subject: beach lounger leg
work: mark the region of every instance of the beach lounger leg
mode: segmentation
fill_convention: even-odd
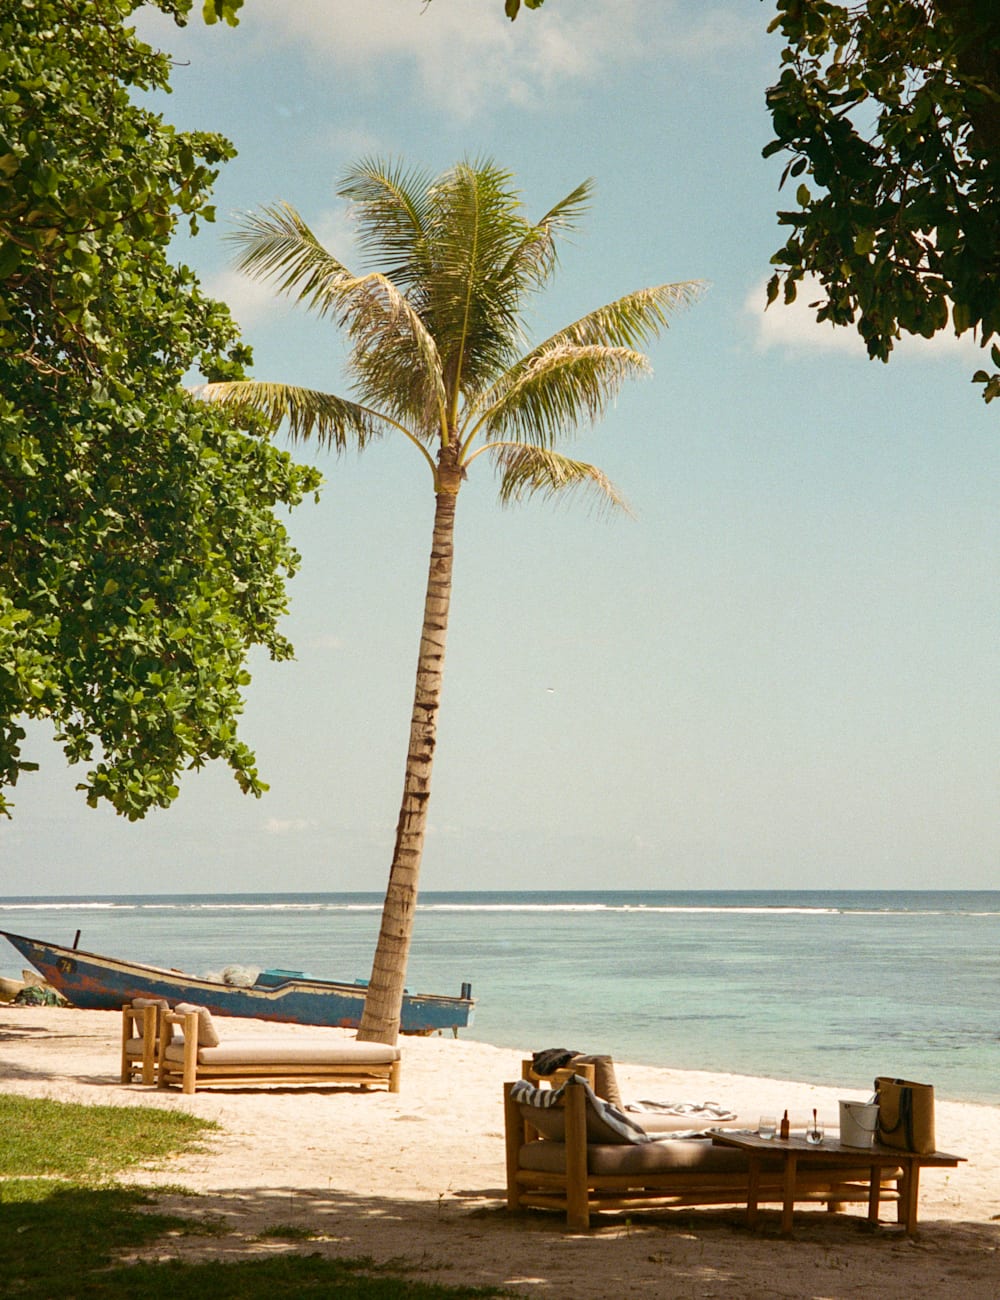
[[[792,1231],[797,1169],[797,1155],[793,1152],[789,1152],[787,1156],[784,1174],[784,1180],[781,1231],[783,1235],[790,1235]]]
[[[919,1177],[920,1170],[919,1163],[913,1160],[906,1160],[904,1167],[904,1173],[899,1184],[898,1219],[907,1235],[912,1235],[916,1228],[918,1212]]]
[[[131,1029],[130,1010],[127,1006],[123,1008],[122,1029],[121,1063],[120,1080],[122,1084],[130,1084],[132,1072],[127,1050],[131,1036]]]
[[[881,1183],[881,1165],[872,1165],[869,1171],[869,1186],[868,1219],[869,1223],[877,1225],[879,1218]]]
[[[517,1211],[520,1207],[520,1189],[517,1177],[519,1166],[520,1150],[524,1140],[524,1126],[521,1120],[518,1104],[510,1096],[512,1084],[504,1084],[506,1166],[507,1182],[507,1207],[509,1211]]]
[[[748,1160],[747,1211],[746,1221],[748,1227],[752,1229],[756,1227],[758,1212],[758,1201],[761,1165],[761,1158],[751,1153]]]
[[[571,1082],[566,1085],[566,1128],[565,1132],[567,1225],[571,1228],[586,1230],[590,1227],[587,1155],[586,1098],[582,1086]]]

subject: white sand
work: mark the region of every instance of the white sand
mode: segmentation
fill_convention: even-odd
[[[501,1083],[519,1076],[522,1053],[452,1038],[403,1039],[403,1090],[397,1095],[352,1089],[207,1091],[190,1096],[118,1083],[120,1019],[117,1013],[0,1006],[0,1091],[70,1101],[177,1108],[220,1122],[202,1151],[133,1176],[144,1185],[180,1185],[206,1195],[183,1203],[168,1192],[160,1204],[228,1218],[234,1233],[220,1238],[173,1238],[157,1247],[158,1256],[233,1258],[251,1252],[295,1250],[402,1260],[430,1280],[507,1286],[518,1294],[616,1300],[622,1297],[719,1297],[728,1300],[801,1300],[1000,1299],[1000,1108],[937,1101],[938,1148],[969,1157],[957,1170],[923,1172],[918,1235],[907,1240],[891,1223],[872,1232],[860,1206],[834,1216],[811,1206],[797,1210],[794,1239],[779,1238],[777,1210],[763,1211],[761,1229],[750,1234],[738,1209],[679,1210],[612,1220],[587,1234],[569,1233],[557,1215],[509,1216],[505,1210]],[[793,1121],[804,1122],[814,1106],[836,1133],[839,1097],[865,1098],[864,1088],[834,1089],[771,1080],[617,1064],[623,1097],[720,1102],[755,1126],[760,1113],[789,1111]],[[306,1227],[323,1235],[303,1243],[249,1240],[268,1223]],[[336,1034],[341,1031],[221,1021],[224,1034]]]

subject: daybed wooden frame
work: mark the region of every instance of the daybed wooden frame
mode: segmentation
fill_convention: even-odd
[[[701,1172],[689,1169],[674,1169],[661,1173],[598,1175],[589,1172],[586,1121],[587,1100],[584,1088],[570,1080],[565,1087],[565,1172],[549,1172],[522,1168],[522,1147],[534,1141],[546,1141],[523,1116],[521,1104],[511,1096],[512,1082],[504,1085],[505,1124],[508,1210],[541,1209],[562,1211],[570,1229],[589,1229],[593,1213],[606,1210],[626,1211],[709,1205],[747,1204],[749,1172]],[[869,1202],[868,1179],[856,1177],[865,1161],[861,1153],[851,1168],[798,1169],[794,1201],[825,1203],[830,1212],[840,1209],[844,1202]],[[758,1203],[783,1203],[785,1196],[782,1168],[762,1168],[757,1196]],[[898,1172],[888,1171],[880,1189],[881,1201],[899,1201]]]
[[[121,1078],[122,1085],[137,1082],[150,1086],[156,1082],[160,1007],[153,1005],[135,1006],[126,1003],[123,1007],[122,1031]]]
[[[371,1087],[384,1085],[390,1093],[400,1092],[400,1062],[399,1058],[383,1063],[361,1063],[344,1060],[325,1062],[293,1063],[281,1060],[280,1048],[276,1049],[274,1063],[259,1060],[217,1064],[198,1061],[198,1012],[180,1013],[170,1011],[162,1014],[157,1084],[161,1088],[180,1086],[184,1093],[193,1094],[197,1088],[228,1086],[332,1085],[341,1084]],[[175,1027],[182,1028],[184,1037],[183,1061],[172,1060],[165,1054]]]

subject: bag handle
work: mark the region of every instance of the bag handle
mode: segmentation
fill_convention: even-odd
[[[913,1091],[911,1087],[906,1085],[902,1079],[892,1080],[895,1085],[900,1086],[898,1115],[896,1123],[890,1126],[882,1122],[882,1111],[878,1086],[878,1080],[876,1080],[875,1100],[879,1103],[879,1114],[877,1122],[879,1131],[885,1133],[896,1133],[902,1126],[908,1150],[914,1149],[913,1114]]]

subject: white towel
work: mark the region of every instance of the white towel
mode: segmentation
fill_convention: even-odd
[[[627,1103],[624,1109],[629,1112],[642,1113],[657,1113],[715,1120],[733,1120],[737,1118],[735,1113],[712,1101],[698,1103],[690,1102],[660,1102],[648,1100],[640,1100]]]

